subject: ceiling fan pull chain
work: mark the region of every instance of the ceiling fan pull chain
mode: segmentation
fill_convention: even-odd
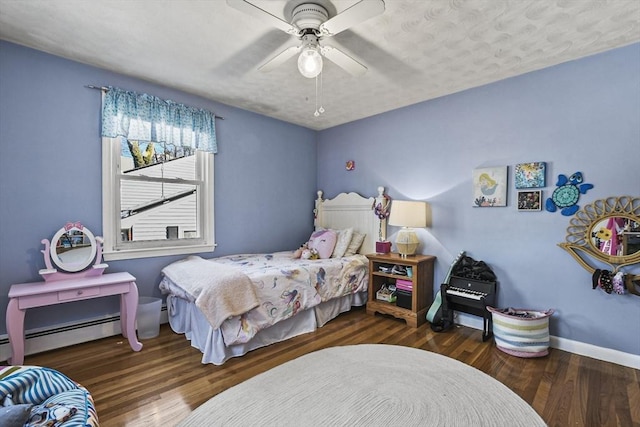
[[[323,107],[323,82],[322,73],[321,71],[319,75],[320,77],[320,104],[319,113],[322,114],[326,111],[325,110]]]
[[[316,76],[315,79],[315,107],[316,109],[314,113],[314,116],[317,117],[321,114],[320,113],[318,109],[318,76]]]

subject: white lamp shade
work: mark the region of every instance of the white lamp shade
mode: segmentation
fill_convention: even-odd
[[[396,239],[396,246],[398,251],[401,255],[406,256],[415,254],[420,242],[415,232],[412,228],[423,228],[427,226],[427,203],[418,201],[393,201],[389,220],[390,225],[403,227],[398,233]]]
[[[313,78],[320,74],[322,70],[323,66],[323,60],[320,54],[316,48],[310,46],[306,46],[302,51],[298,59],[298,68],[300,72],[304,77],[309,78]]]
[[[393,200],[389,220],[389,225],[416,228],[423,228],[427,226],[427,205],[425,202],[417,201],[403,201]]]

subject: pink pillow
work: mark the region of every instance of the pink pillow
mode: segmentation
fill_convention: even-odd
[[[318,252],[319,258],[323,259],[330,258],[333,252],[336,243],[337,237],[336,233],[332,230],[327,229],[314,232],[311,236],[308,245],[309,249],[316,249]]]

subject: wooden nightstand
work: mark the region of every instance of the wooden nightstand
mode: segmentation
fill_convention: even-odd
[[[434,264],[436,257],[425,255],[416,255],[403,258],[398,254],[391,253],[389,254],[370,254],[366,255],[369,260],[369,275],[368,298],[366,312],[373,315],[377,312],[394,316],[405,320],[408,325],[416,327],[426,322],[426,314],[432,302],[434,273]],[[412,282],[411,303],[411,308],[400,307],[396,304],[376,299],[376,294],[384,284],[395,284],[398,279]],[[380,267],[387,267],[392,266],[412,267],[412,277],[381,271]]]

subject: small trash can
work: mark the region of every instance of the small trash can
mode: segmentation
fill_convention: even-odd
[[[526,358],[541,357],[548,355],[549,341],[549,317],[554,313],[553,309],[542,311],[509,308],[503,309],[497,309],[487,305],[486,309],[492,313],[493,332],[496,344],[498,349],[508,354],[519,357]]]
[[[151,297],[139,297],[137,315],[137,323],[138,339],[146,339],[153,338],[159,335],[161,309],[162,299]]]

